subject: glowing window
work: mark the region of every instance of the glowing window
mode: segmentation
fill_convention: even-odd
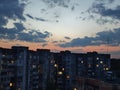
[[[33,68],[36,68],[36,65],[32,65]]]
[[[83,61],[80,62],[83,64]]]
[[[103,61],[100,61],[101,64],[103,64]]]
[[[99,60],[99,57],[95,58],[98,60]]]
[[[68,75],[65,77],[68,79],[71,77]]]
[[[106,68],[106,71],[110,70],[108,69],[110,68]]]
[[[10,83],[9,86],[12,87],[13,85],[13,83]]]
[[[77,90],[77,88],[72,89],[75,90]]]
[[[54,64],[54,67],[58,67],[58,65],[56,64]]]
[[[61,75],[64,73],[60,71],[59,70],[58,74]]]
[[[64,68],[61,69],[64,71]]]
[[[98,63],[96,66],[97,67],[99,67]]]

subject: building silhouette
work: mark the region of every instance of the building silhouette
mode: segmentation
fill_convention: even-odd
[[[49,49],[38,49],[35,51],[29,50],[29,48],[28,47],[20,46],[14,46],[10,49],[4,48],[0,48],[0,88],[4,88],[6,90],[53,90],[79,90],[78,87],[80,78],[93,78],[99,80],[106,80],[106,74],[110,69],[111,65],[110,64],[110,54],[98,54],[97,52],[79,53],[72,53],[69,51],[63,51],[56,53],[52,52],[51,53]]]

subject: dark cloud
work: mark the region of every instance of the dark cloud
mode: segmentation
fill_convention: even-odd
[[[54,41],[51,43],[55,43],[53,44],[58,43],[58,41]]]
[[[0,27],[6,25],[8,21],[4,16],[0,15]]]
[[[118,29],[114,29],[112,32],[111,30],[109,31],[98,32],[96,35],[96,37],[87,37],[87,36],[83,38],[76,38],[72,40],[69,42],[62,44],[57,44],[61,47],[71,47],[86,46],[91,46],[89,45],[94,46],[103,45],[103,44],[115,46],[119,46],[120,45],[120,41],[119,37],[120,33],[120,28],[116,28]]]
[[[65,41],[64,40],[61,40],[57,41],[53,41],[52,43],[57,45],[59,43],[65,43]]]
[[[18,34],[18,39],[17,40],[25,41],[32,42],[46,42],[45,38],[49,37],[49,34],[43,33],[36,31],[32,30],[34,31],[30,31],[29,33],[25,33],[23,32]]]
[[[92,13],[98,14],[104,17],[111,17],[113,19],[120,19],[120,12],[119,14],[120,10],[120,5],[119,5],[112,9],[113,8],[110,8],[106,7],[110,4],[107,3],[106,5],[105,1],[101,2],[103,1],[99,2],[98,3],[99,0],[98,1],[93,3],[92,7],[88,10],[91,14]],[[115,1],[113,0],[106,0],[110,2],[108,3],[112,3]]]
[[[34,18],[39,21],[48,21],[48,20],[41,18],[36,18],[38,17]]]
[[[0,39],[16,40],[18,40],[30,42],[46,42],[46,40],[45,39],[51,36],[51,33],[50,33],[46,31],[44,33],[34,30],[32,30],[26,33],[25,31],[24,33],[24,28],[25,30],[24,26],[21,25],[23,24],[15,23],[17,28],[12,28],[10,29],[6,28],[2,28],[1,26],[0,31]]]
[[[46,40],[44,40],[52,35],[52,34],[46,31],[42,33],[42,32],[35,30],[31,30],[27,31],[27,30],[21,22],[24,21],[26,20],[23,14],[24,12],[25,2],[27,2],[27,0],[11,0],[13,1],[7,0],[0,0],[0,39],[14,40],[18,40],[30,42],[46,42]],[[20,22],[14,23],[13,23],[15,27],[11,28],[6,28],[2,26],[6,26],[8,22],[9,19],[15,20],[18,19],[20,20]],[[28,14],[25,15],[32,19],[37,19],[39,18],[35,18]],[[45,21],[44,19],[40,19],[38,20]]]
[[[12,19],[15,20],[16,19],[25,20],[24,15],[23,17],[24,6],[25,8],[25,3],[19,3],[19,0],[11,0],[13,1],[7,0],[0,0],[0,18],[4,23],[5,24],[6,24],[5,21],[7,22],[8,19]]]
[[[101,3],[112,4],[115,0],[97,0],[94,2]]]
[[[25,15],[27,16],[31,19],[33,19],[35,18],[28,14]]]
[[[34,20],[43,21],[43,22],[48,21],[48,20],[41,18],[34,17],[29,14],[26,14],[27,18],[28,16],[29,18]]]
[[[63,38],[70,40],[71,38],[66,36]]]
[[[14,24],[17,29],[17,30],[21,31],[25,30],[25,28],[22,23],[14,23]]]
[[[71,8],[72,12],[75,8],[75,6],[72,6]]]

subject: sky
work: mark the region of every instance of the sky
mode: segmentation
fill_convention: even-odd
[[[70,50],[71,52],[78,53],[83,53],[96,51],[99,53],[110,53],[112,58],[120,58],[120,0],[0,0],[0,47],[7,48],[11,48],[11,46],[28,46],[30,50],[35,50],[39,48],[47,49],[51,49],[51,51],[56,52],[63,50]]]

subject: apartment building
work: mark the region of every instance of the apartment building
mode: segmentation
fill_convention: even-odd
[[[96,52],[80,53],[72,53],[69,51],[63,51],[56,53],[50,52],[50,50],[48,49],[38,49],[35,51],[29,50],[29,48],[28,47],[20,46],[14,46],[10,49],[2,48],[0,48],[0,86],[1,88],[5,88],[5,90],[46,90],[50,87],[51,84],[54,89],[55,90],[57,89],[62,90],[76,90],[78,86],[78,80],[81,78],[92,78],[100,80],[105,80],[107,76],[106,77],[106,73],[110,70],[110,54],[100,54]]]

